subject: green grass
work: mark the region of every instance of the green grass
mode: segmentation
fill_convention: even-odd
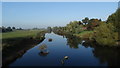
[[[1,36],[2,33],[2,40],[3,39],[18,38],[21,37],[30,37],[28,36],[32,37],[36,35],[37,33],[41,31],[42,30],[17,30],[12,32],[0,33]],[[0,38],[1,38],[1,37],[0,37]]]
[[[94,32],[92,31],[84,31],[78,34],[82,35],[92,33]]]
[[[88,38],[92,37],[93,31],[84,31],[78,34],[73,34],[76,36],[82,38]]]

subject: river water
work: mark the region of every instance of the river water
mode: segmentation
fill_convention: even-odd
[[[118,61],[119,54],[120,56],[119,51],[117,54],[117,51],[109,49],[105,49],[100,47],[99,48],[87,46],[86,48],[82,43],[81,44],[82,40],[78,41],[78,39],[73,38],[73,40],[70,39],[65,37],[66,36],[62,36],[55,34],[53,32],[51,33],[47,33],[45,34],[45,38],[43,42],[40,43],[34,47],[30,49],[21,57],[17,59],[9,65],[12,66],[105,66],[114,65],[118,65],[119,59]],[[49,52],[46,54],[42,54],[40,49],[38,48],[43,44],[44,44],[48,47],[47,48],[46,50]],[[61,62],[65,56],[68,56],[68,59],[65,60],[64,63]],[[51,42],[47,40],[50,38],[53,40]]]

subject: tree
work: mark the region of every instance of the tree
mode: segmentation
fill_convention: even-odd
[[[51,32],[52,30],[52,28],[51,27],[47,27],[48,32]]]
[[[81,24],[82,26],[82,22],[80,21],[78,21],[80,26]]]
[[[14,27],[12,27],[12,29],[17,29]]]
[[[94,37],[96,41],[97,42],[101,45],[106,46],[104,45],[109,46],[117,45],[116,44],[116,40],[119,40],[117,39],[118,37],[118,33],[114,32],[114,28],[115,29],[112,23],[109,23],[107,24],[103,22],[102,23],[101,21],[100,26],[96,27],[94,31],[95,31],[95,37]]]
[[[101,19],[97,20],[99,19],[90,19],[88,25],[87,23],[87,28],[88,30],[92,30],[96,27],[98,26],[101,21]]]
[[[88,17],[84,17],[86,18],[81,21],[86,25],[88,23],[89,19]]]
[[[17,30],[24,30],[22,28],[18,28]]]
[[[117,10],[117,11],[108,17],[107,22],[108,23],[113,23],[114,27],[115,25],[116,31],[117,32],[119,32],[120,34],[120,8],[118,9]]]
[[[8,32],[13,30],[10,28],[12,27],[7,27],[6,31],[8,31]]]
[[[74,33],[79,33],[81,30],[81,24],[83,24],[79,21],[72,21],[68,24],[67,24],[66,28],[67,26],[67,32]]]

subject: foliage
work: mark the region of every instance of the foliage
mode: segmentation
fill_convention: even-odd
[[[115,45],[117,38],[116,37],[117,33],[114,32],[115,27],[114,27],[112,23],[106,24],[105,22],[101,22],[99,27],[96,27],[94,31],[95,31],[95,37],[94,37],[96,41],[100,44],[104,46],[104,45],[111,46]]]
[[[89,21],[89,18],[88,17],[84,17],[86,18],[81,21],[86,25]]]
[[[118,9],[117,10],[117,11],[108,17],[107,22],[108,23],[113,23],[113,24],[115,27],[116,32],[119,32],[120,34],[120,8]]]
[[[101,21],[101,19],[97,20],[99,19],[90,19],[87,25],[87,29],[89,30],[93,30],[94,28],[98,26]]]
[[[95,18],[90,19],[87,17],[86,16],[83,20],[82,18],[82,22],[80,21],[72,21],[64,27],[54,27],[54,30],[59,33],[65,33],[63,34],[67,33],[77,36],[81,38],[87,38],[96,40],[97,44],[98,42],[99,44],[104,46],[105,45],[110,46],[117,45],[115,44],[119,43],[120,38],[117,37],[119,37],[118,35],[120,32],[120,9],[117,9],[117,11],[108,17],[107,21],[103,21],[100,19],[93,19]],[[90,31],[93,31],[89,33],[87,33]],[[85,31],[89,31],[87,32]],[[93,32],[94,31],[96,32]]]
[[[119,36],[118,36],[120,32],[120,9],[118,8],[116,12],[110,15],[107,20],[106,23],[101,23],[100,26],[95,29],[96,32],[95,37],[96,40],[99,44],[104,45],[111,46],[116,45],[120,45],[116,43],[120,42],[117,40],[120,40]]]
[[[91,39],[93,36],[93,31],[84,31],[78,34],[73,34],[76,36],[80,38],[87,38]]]
[[[68,29],[66,31],[74,34],[75,33],[79,33],[83,31],[85,29],[81,29],[83,28],[83,24],[82,26],[80,21],[73,21],[72,23],[72,21],[68,24],[67,24],[66,28]]]
[[[24,30],[21,28],[17,28],[17,29],[14,27],[9,27],[11,26],[7,27],[2,26],[1,28],[0,26],[0,31],[3,32],[12,32],[14,30]]]
[[[51,27],[47,27],[48,32],[50,33],[52,30],[52,28]]]
[[[12,29],[17,29],[14,27],[12,27]]]

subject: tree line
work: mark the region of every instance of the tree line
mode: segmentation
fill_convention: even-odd
[[[116,46],[120,45],[119,42],[120,44],[120,39],[118,35],[120,34],[120,8],[118,8],[116,12],[110,15],[109,16],[107,20],[105,21],[100,20],[102,19],[93,19],[95,18],[90,19],[87,17],[86,17],[80,21],[72,21],[64,27],[57,27],[57,26],[52,29],[54,32],[62,33],[77,34],[81,33],[85,31],[93,31],[92,38],[98,43],[103,46]]]
[[[7,27],[2,26],[1,28],[0,26],[0,32],[10,32],[14,30],[24,30],[22,28],[10,27],[11,26]]]

